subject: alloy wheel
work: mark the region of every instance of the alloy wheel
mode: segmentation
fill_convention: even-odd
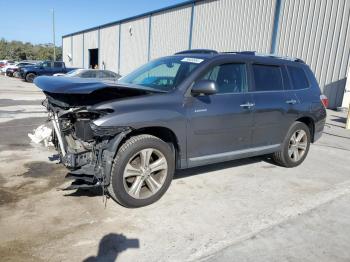
[[[142,150],[141,150],[132,156],[129,160],[124,170],[123,177],[124,188],[128,194],[134,198],[139,199],[143,199],[148,198],[152,196],[159,191],[165,182],[168,171],[168,166],[167,161],[165,157],[159,150],[152,148],[147,148]]]
[[[290,139],[288,149],[288,154],[291,160],[295,162],[298,162],[304,155],[307,149],[308,144],[306,131],[302,130],[298,130],[293,133],[293,134]]]

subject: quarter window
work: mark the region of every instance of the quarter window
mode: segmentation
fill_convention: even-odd
[[[254,65],[253,66],[253,71],[255,83],[255,90],[253,91],[272,91],[283,90],[283,86],[281,70],[279,66],[262,65],[258,65],[256,64]]]
[[[54,67],[57,68],[63,68],[63,63],[61,62],[54,62]]]
[[[247,86],[246,82],[246,68],[245,64],[240,64],[236,63],[234,64],[225,64],[216,66],[212,69],[205,75],[203,79],[208,80],[212,80],[217,83],[218,93],[241,93],[245,91]]]
[[[296,67],[288,66],[288,70],[290,74],[291,79],[293,84],[294,89],[304,89],[309,87],[309,83],[307,79],[306,75],[303,69],[298,67]]]

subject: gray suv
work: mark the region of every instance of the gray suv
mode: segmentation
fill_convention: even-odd
[[[114,200],[127,207],[141,207],[157,201],[168,189],[176,169],[182,169],[260,155],[271,155],[277,164],[286,167],[294,167],[302,163],[308,154],[310,144],[319,138],[325,125],[327,98],[322,95],[317,82],[310,68],[302,60],[265,55],[259,55],[254,52],[243,52],[221,53],[211,50],[189,50],[151,61],[118,81],[113,82],[84,79],[40,77],[35,79],[36,85],[43,90],[47,98],[43,104],[47,107],[54,130],[53,140],[63,163],[69,170],[68,176],[75,179],[70,188],[103,187]]]

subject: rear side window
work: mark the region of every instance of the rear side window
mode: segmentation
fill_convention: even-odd
[[[305,89],[309,87],[309,83],[306,76],[305,72],[302,68],[290,66],[288,66],[288,70],[293,84],[294,89]]]
[[[217,83],[218,93],[241,93],[246,91],[246,68],[245,64],[225,64],[216,66],[207,73],[204,77],[205,80],[212,80]]]
[[[62,68],[63,67],[63,63],[61,62],[54,62],[54,67],[57,68]]]
[[[253,91],[274,91],[283,90],[283,85],[281,69],[279,66],[263,65],[259,65],[255,64],[254,66],[253,64],[253,72],[255,83],[255,90]]]

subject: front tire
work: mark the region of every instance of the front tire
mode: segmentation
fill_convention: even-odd
[[[30,83],[34,83],[33,82],[36,76],[34,73],[28,73],[25,78],[26,81]]]
[[[108,191],[111,197],[123,206],[132,208],[145,206],[153,203],[160,199],[167,190],[171,183],[175,168],[175,160],[173,151],[169,145],[157,137],[149,135],[140,135],[129,138],[119,149],[113,163]]]
[[[305,159],[308,153],[310,145],[311,137],[310,131],[307,125],[301,122],[296,121],[290,128],[286,136],[279,152],[274,153],[272,157],[275,162],[280,165],[286,167],[294,167],[300,165]]]

